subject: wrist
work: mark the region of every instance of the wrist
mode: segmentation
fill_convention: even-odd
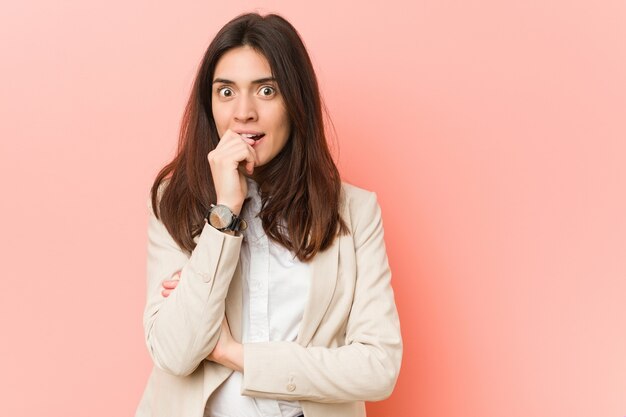
[[[232,369],[236,371],[243,372],[243,345],[235,341],[232,346],[229,350],[230,356],[229,361],[232,365]]]
[[[239,207],[239,211],[235,212],[230,206],[223,204],[221,201],[217,204],[212,204],[205,218],[205,221],[218,230],[222,232],[236,232],[245,230],[247,227],[246,221],[239,217],[239,213],[242,207]]]
[[[215,349],[208,358],[208,359],[220,364],[232,370],[242,372],[243,370],[243,345],[237,342],[232,342],[226,346],[219,349]]]

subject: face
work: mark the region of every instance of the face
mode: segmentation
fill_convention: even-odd
[[[259,161],[258,166],[264,165],[273,159],[284,147],[290,134],[290,125],[285,105],[276,81],[272,76],[270,65],[265,57],[247,45],[227,51],[216,64],[212,87],[212,112],[220,138],[228,129],[241,135],[253,136],[255,140],[254,147]]]

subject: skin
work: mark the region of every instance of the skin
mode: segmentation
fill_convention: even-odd
[[[266,58],[247,45],[229,51],[222,56],[216,66],[212,88],[212,111],[220,139],[218,146],[206,156],[211,168],[217,196],[217,204],[224,204],[239,216],[247,191],[246,175],[253,177],[255,167],[268,163],[283,149],[288,140],[290,132],[289,120],[284,101],[273,78],[270,66]],[[243,345],[233,339],[227,320],[224,318],[219,339],[214,349],[207,358],[231,369],[243,372]],[[175,289],[180,279],[180,271],[169,280],[163,280],[162,297],[168,297]],[[264,133],[263,137],[257,141],[246,137],[244,133]]]

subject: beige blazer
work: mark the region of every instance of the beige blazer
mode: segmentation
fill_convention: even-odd
[[[305,417],[365,417],[365,402],[386,399],[393,390],[401,365],[402,343],[398,317],[390,281],[391,276],[384,243],[381,213],[375,194],[343,183],[342,215],[351,233],[336,239],[333,245],[311,261],[313,275],[309,296],[296,342],[270,342],[245,344],[242,395],[300,401]],[[239,256],[242,238],[222,233],[206,224],[196,241],[197,245],[190,257],[181,251],[164,226],[155,216],[150,205],[147,275],[147,300],[144,316],[145,340],[154,365],[135,417],[202,417],[207,399],[232,371],[206,359],[217,343],[222,319],[226,315],[234,338],[241,341],[242,289]],[[179,285],[166,299],[161,295],[162,281],[172,276],[182,270]]]

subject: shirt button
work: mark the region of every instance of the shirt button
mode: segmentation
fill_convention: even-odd
[[[286,387],[287,391],[292,392],[296,389],[296,385],[292,383],[289,383]]]

